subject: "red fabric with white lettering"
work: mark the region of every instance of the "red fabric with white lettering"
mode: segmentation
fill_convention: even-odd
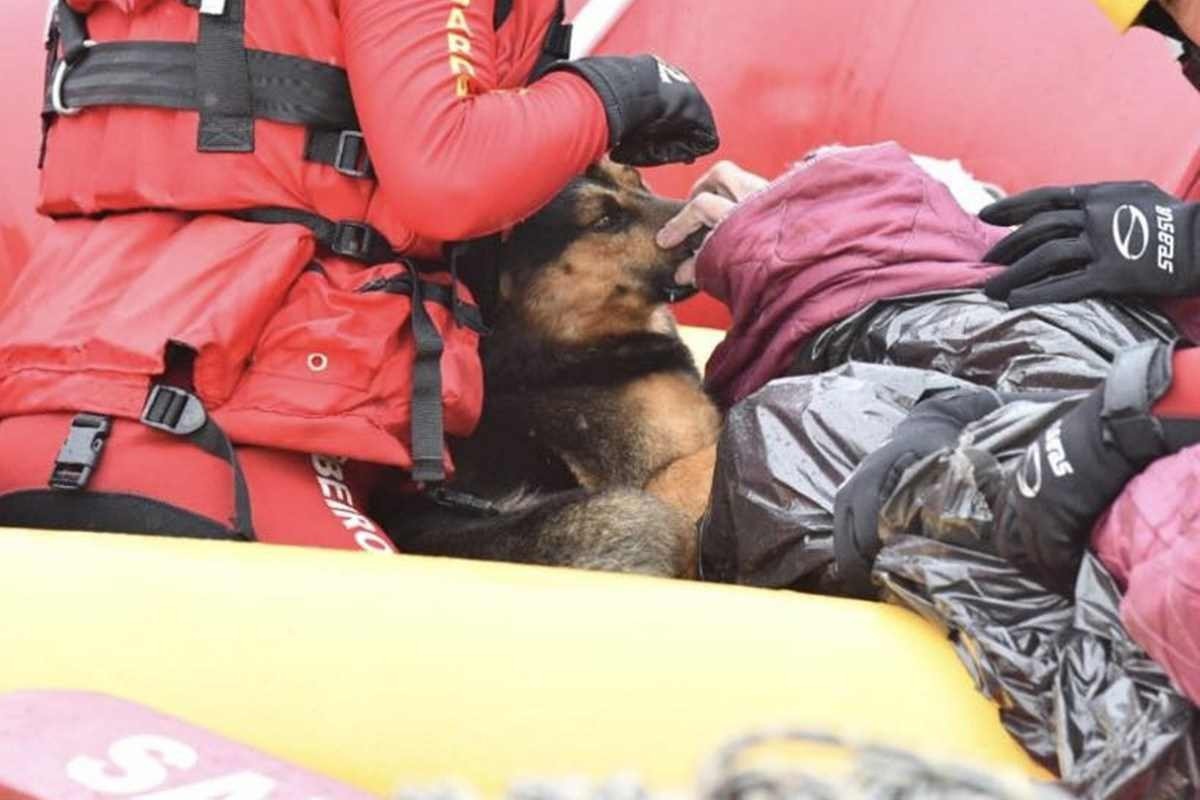
[[[236,447],[249,492],[254,530],[259,542],[378,552],[396,551],[384,532],[360,510],[384,472],[376,466],[303,453],[248,446]],[[117,419],[87,489],[153,498],[230,526],[234,510],[232,469],[228,463],[179,438],[132,421]],[[0,496],[13,492],[44,489],[74,414],[63,413],[15,416],[0,422]]]
[[[105,797],[272,798],[324,798],[328,800],[371,800],[367,793],[142,705],[98,693],[78,691],[25,691],[0,695],[0,800],[94,800]]]

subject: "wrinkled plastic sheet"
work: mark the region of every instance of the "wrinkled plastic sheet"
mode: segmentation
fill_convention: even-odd
[[[1047,402],[1024,401],[1011,404],[966,427],[956,445],[916,463],[906,471],[881,510],[879,531],[884,545],[872,572],[885,597],[915,610],[946,629],[980,690],[999,704],[1004,725],[1036,759],[1061,775],[1067,784],[1088,797],[1184,798],[1200,796],[1200,770],[1197,766],[1198,727],[1194,705],[1173,688],[1166,674],[1132,641],[1119,619],[1120,590],[1099,561],[1089,554],[1081,570],[1071,600],[1047,590],[991,553],[991,500],[1030,442],[1077,403],[1076,398]]]
[[[1005,392],[1053,390],[1086,390],[1103,378],[1116,352],[1149,338],[1168,340],[1177,335],[1171,323],[1158,312],[1142,304],[1095,300],[1035,306],[1012,310],[976,291],[920,295],[878,302],[815,335],[796,356],[792,374],[813,374],[853,361],[930,369]]]
[[[833,498],[838,487],[848,478],[860,461],[888,438],[894,428],[921,398],[932,392],[964,386],[964,382],[929,371],[855,363],[822,375],[779,379],[728,412],[720,441],[710,503],[701,525],[701,573],[707,580],[835,594],[841,593],[833,567]]]
[[[1073,600],[1049,592],[991,553],[990,498],[1027,445],[1105,375],[1111,355],[1128,343],[1172,335],[1154,315],[1131,314],[1107,304],[1076,304],[1008,314],[970,295],[883,304],[828,331],[796,363],[812,367],[827,359],[858,357],[917,363],[937,370],[851,362],[822,373],[776,380],[731,410],[719,446],[712,498],[701,527],[701,570],[705,579],[833,594],[841,593],[833,552],[833,500],[838,488],[866,455],[883,443],[912,406],[931,393],[970,382],[1014,391],[1065,390],[1008,405],[965,429],[957,445],[911,465],[882,507],[880,533],[883,546],[873,574],[884,598],[913,609],[946,630],[981,692],[998,703],[1003,724],[1037,760],[1062,777],[1065,786],[1087,798],[1180,798],[1200,796],[1197,711],[1123,629],[1119,616],[1119,590],[1101,565],[1090,557],[1081,571]]]
[[[1119,589],[1100,563],[1089,554],[1078,577],[1074,601],[1044,590],[995,556],[921,537],[903,536],[886,546],[877,558],[875,575],[890,600],[913,609],[945,629],[980,691],[999,704],[1002,723],[1036,760],[1061,776],[1065,785],[1086,798],[1194,798],[1200,790],[1200,775],[1197,771],[1197,730],[1195,707],[1172,687],[1165,673],[1129,637],[1119,620]]]

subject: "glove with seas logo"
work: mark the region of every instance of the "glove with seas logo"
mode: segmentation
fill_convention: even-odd
[[[1010,267],[986,283],[983,291],[991,298],[1006,301],[1013,309],[1042,303],[1065,302],[1095,296],[1183,297],[1200,293],[1198,205],[1183,202],[1147,182],[1121,182],[1068,187],[1041,188],[1000,200],[980,211],[980,218],[991,225],[1021,226],[997,243],[982,260]]]
[[[1049,428],[1027,449],[993,504],[993,544],[998,553],[1046,587],[1070,596],[1077,570],[1091,537],[1092,527],[1132,479],[1155,460],[1200,442],[1200,409],[1193,403],[1160,403],[1174,382],[1173,346],[1152,340],[1119,352],[1105,382]],[[1175,359],[1191,367],[1200,351],[1182,351]],[[1190,369],[1180,376],[1181,383],[1195,385],[1198,375]]]

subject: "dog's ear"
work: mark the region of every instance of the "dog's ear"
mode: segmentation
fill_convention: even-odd
[[[588,179],[614,189],[628,189],[645,191],[646,187],[639,172],[632,167],[614,162],[606,156],[588,168],[586,175]]]
[[[619,186],[635,190],[646,191],[647,188],[639,171],[628,165],[614,165],[615,169],[614,176],[615,181]]]
[[[616,183],[613,174],[616,168],[615,163],[610,160],[606,156],[600,161],[590,165],[585,172],[583,176],[585,180],[611,187],[615,187]]]

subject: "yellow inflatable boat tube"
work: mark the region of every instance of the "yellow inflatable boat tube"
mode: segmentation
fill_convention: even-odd
[[[914,615],[892,607],[780,592],[449,560],[115,535],[0,531],[0,692],[67,689],[106,693],[144,704],[381,796],[403,785],[423,785],[453,776],[494,795],[519,776],[605,775],[632,770],[656,788],[689,788],[701,759],[734,733],[783,722],[1035,774],[1035,767],[999,725],[996,709],[979,695],[942,634]]]

